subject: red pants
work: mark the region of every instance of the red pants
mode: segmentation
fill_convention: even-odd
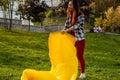
[[[85,40],[81,40],[83,41],[77,41],[75,44],[77,51],[77,57],[79,61],[80,65],[81,73],[84,73],[85,71],[85,62],[83,54],[84,55]]]

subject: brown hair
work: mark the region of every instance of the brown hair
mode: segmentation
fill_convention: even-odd
[[[71,23],[73,26],[76,20],[76,11],[74,9],[72,13],[70,12],[69,8],[67,8],[67,16],[71,15],[72,14],[71,21]]]
[[[69,8],[67,8],[67,16],[71,15],[72,14],[71,20],[71,24],[74,25],[77,18],[80,12],[78,1],[76,0],[69,0],[69,2],[72,1],[73,5],[73,9],[74,8],[72,12],[71,12]]]

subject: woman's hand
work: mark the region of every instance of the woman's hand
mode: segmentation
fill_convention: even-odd
[[[62,30],[61,33],[63,34],[67,32],[67,30]]]
[[[62,30],[61,33],[63,33],[63,34],[67,32],[69,32],[73,30],[73,26],[67,29]]]

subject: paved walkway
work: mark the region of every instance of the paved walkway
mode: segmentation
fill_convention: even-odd
[[[104,32],[104,34],[108,34],[115,35],[120,35],[120,34],[116,33],[108,32]]]

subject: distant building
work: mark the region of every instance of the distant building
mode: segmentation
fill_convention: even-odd
[[[50,7],[52,7],[50,6],[55,7],[59,5],[61,1],[59,0],[39,0],[40,2],[45,1],[48,6]],[[23,4],[25,1],[27,0],[23,0]]]
[[[59,0],[42,0],[45,1],[48,6],[51,7],[55,7],[59,5],[61,1]]]

